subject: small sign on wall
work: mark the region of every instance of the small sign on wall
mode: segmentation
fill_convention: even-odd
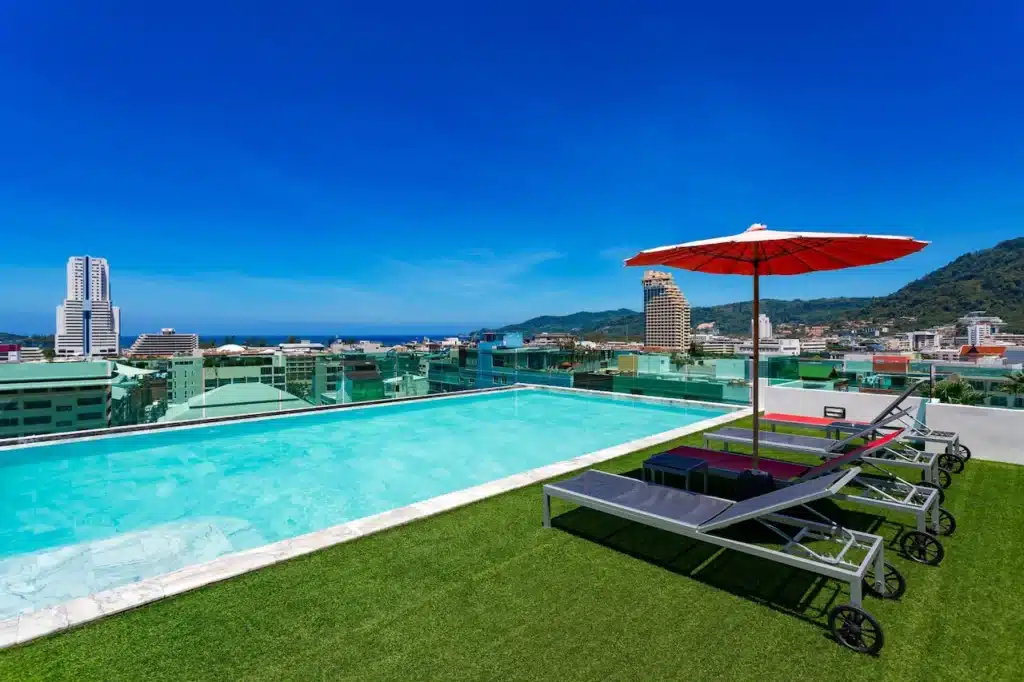
[[[825,406],[823,412],[823,413],[826,418],[839,419],[845,419],[846,415],[846,409],[843,407]]]

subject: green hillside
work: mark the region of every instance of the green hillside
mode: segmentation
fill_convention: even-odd
[[[1008,323],[1008,331],[1024,331],[1024,238],[1017,238],[1000,243],[992,248],[966,254],[943,267],[907,285],[891,295],[873,300],[858,312],[858,317],[878,320],[899,319],[907,316],[916,318],[910,326],[922,328],[949,323],[968,312],[979,309],[1001,317]]]
[[[626,308],[597,312],[588,312],[584,311],[562,316],[545,315],[529,319],[519,324],[502,327],[497,331],[522,331],[532,333],[561,331],[566,332],[573,331],[586,332],[605,327],[613,327],[639,324],[638,330],[642,327],[643,321],[642,314]]]
[[[543,316],[500,328],[499,331],[520,331],[531,334],[542,332],[573,331],[584,333],[600,331],[613,336],[639,335],[642,331],[644,322],[642,312],[624,309],[596,312],[580,312],[565,316]],[[773,299],[762,300],[760,309],[777,323],[796,322],[807,324],[821,324],[836,321],[845,314],[859,310],[873,299],[867,298],[835,298],[831,299],[795,300],[790,301]],[[696,307],[691,310],[691,320],[693,325],[711,321],[717,322],[720,330],[724,333],[740,334],[749,333],[752,310],[752,303],[747,301],[714,306]]]
[[[54,335],[26,335],[7,332],[0,332],[0,344],[18,344],[30,346],[52,347],[54,342]]]
[[[776,323],[823,324],[858,319],[891,324],[898,329],[924,328],[951,323],[966,313],[975,310],[984,310],[1005,320],[1010,331],[1024,331],[1024,238],[1016,238],[987,249],[967,254],[885,297],[871,298],[824,298],[805,300],[762,299],[761,308]],[[643,327],[643,313],[625,309],[597,312],[580,312],[565,316],[543,316],[501,328],[501,331],[517,330],[529,333],[562,331],[603,332],[613,336],[638,335]],[[722,332],[728,334],[749,334],[752,303],[747,301],[722,305],[692,308],[691,315],[693,325],[714,320]]]
[[[822,298],[806,300],[799,299],[791,300],[765,299],[761,301],[760,311],[771,318],[773,323],[828,324],[850,315],[863,308],[872,299],[864,298]],[[706,307],[696,307],[691,310],[691,320],[694,326],[700,323],[714,321],[723,333],[750,334],[752,311],[752,301],[745,302]]]

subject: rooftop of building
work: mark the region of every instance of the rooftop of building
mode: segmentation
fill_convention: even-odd
[[[309,403],[292,394],[265,384],[252,382],[228,384],[195,396],[184,403],[170,406],[165,415],[158,421],[165,422],[187,421],[196,419],[259,414],[309,407]]]
[[[345,372],[344,376],[346,380],[353,381],[381,380],[381,376],[377,369],[358,369],[356,370],[349,370]]]
[[[912,563],[890,551],[910,522],[847,503],[829,508],[845,525],[884,536],[887,557],[906,577],[907,593],[897,601],[866,598],[865,605],[887,630],[885,647],[879,656],[861,656],[840,648],[828,635],[827,612],[849,598],[845,586],[773,562],[716,548],[662,531],[554,502],[553,529],[542,528],[540,483],[135,609],[6,651],[0,658],[0,677],[7,679],[99,680],[145,678],[155,670],[168,679],[318,679],[403,680],[450,679],[539,680],[641,679],[822,680],[1007,680],[1019,678],[1019,634],[1024,595],[1019,588],[1019,548],[1024,540],[1024,467],[973,460],[948,492],[946,504],[958,517],[959,531],[943,540],[947,557],[938,568]],[[650,450],[609,461],[595,468],[636,477]],[[684,443],[700,446],[702,434],[693,434]],[[721,493],[722,479],[712,478],[712,493]]]
[[[164,328],[159,332],[153,332],[143,333],[139,335],[139,338],[145,337],[150,338],[184,337],[192,337],[199,336],[195,333],[191,332],[179,332],[172,328]]]
[[[290,343],[282,343],[277,346],[280,349],[284,351],[309,350],[322,350],[326,348],[324,344],[316,342],[306,341],[300,341],[302,342]]]
[[[116,373],[121,376],[128,377],[133,377],[145,375],[150,375],[156,373],[156,370],[134,367],[134,366],[116,363]]]
[[[960,348],[960,356],[966,356],[975,355],[1004,356],[1008,346],[998,345],[962,345]]]
[[[525,346],[509,348],[501,347],[490,348],[489,350],[494,354],[524,355],[533,353],[538,354],[555,354],[567,352],[565,350],[557,347],[542,346],[540,347],[525,345]]]
[[[427,380],[426,376],[411,374],[405,374],[405,375],[387,378],[383,380],[383,383],[387,385],[396,385],[408,380]]]
[[[26,382],[87,380],[92,379],[107,379],[111,378],[113,363],[106,361],[83,361],[79,362],[43,362],[21,363],[0,363],[0,383],[5,384]]]

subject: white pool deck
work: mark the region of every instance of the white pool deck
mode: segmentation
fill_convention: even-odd
[[[605,461],[670,442],[690,434],[727,423],[751,415],[751,409],[715,403],[611,393],[550,386],[531,386],[522,388],[585,394],[614,400],[708,407],[731,410],[726,414],[523,472],[469,488],[259,547],[226,555],[168,573],[0,621],[0,648],[6,648],[159,600],[284,561],[441,513]],[[395,403],[390,401],[363,406],[351,406],[346,409],[376,409]],[[456,399],[465,393],[455,393],[426,400]],[[209,424],[189,424],[174,428],[199,428]],[[98,434],[94,438],[108,438],[126,434]],[[263,415],[246,421],[275,418]],[[276,415],[277,419],[298,415]]]

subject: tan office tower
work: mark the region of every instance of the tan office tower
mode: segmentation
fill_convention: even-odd
[[[644,273],[642,283],[644,293],[645,345],[669,348],[686,352],[691,345],[690,307],[687,300],[674,281],[670,273],[651,270]]]

